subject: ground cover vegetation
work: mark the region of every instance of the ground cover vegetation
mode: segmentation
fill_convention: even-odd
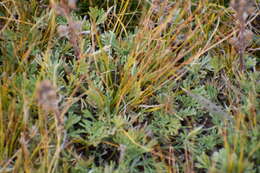
[[[0,0],[0,172],[33,172],[52,173],[56,172],[125,173],[152,172],[187,173],[197,172],[222,173],[260,173],[260,106],[259,102],[260,82],[260,41],[259,37],[260,27],[259,1],[239,0],[228,1],[224,0],[139,0],[106,1],[96,0]]]

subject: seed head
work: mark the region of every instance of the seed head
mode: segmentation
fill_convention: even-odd
[[[230,4],[230,6],[234,9],[236,13],[235,15],[236,19],[240,22],[244,22],[246,21],[248,16],[253,13],[254,9],[253,1],[251,0],[232,0]]]
[[[56,88],[53,85],[49,80],[43,80],[45,81],[41,81],[37,86],[36,91],[37,101],[39,105],[40,106],[47,111],[54,111],[58,110],[58,97],[56,92]]]
[[[71,9],[75,9],[76,7],[77,0],[68,0],[68,5]]]

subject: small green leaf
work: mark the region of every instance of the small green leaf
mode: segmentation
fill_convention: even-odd
[[[104,104],[103,94],[92,88],[90,89],[86,92],[88,96],[88,102],[92,105],[100,109],[102,109]]]
[[[67,120],[66,119],[66,123],[65,128],[67,129],[71,128],[74,124],[77,124],[81,119],[81,117],[77,115],[70,113],[69,112],[69,116]]]

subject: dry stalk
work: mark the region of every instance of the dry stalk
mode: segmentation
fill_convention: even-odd
[[[73,47],[75,54],[75,56],[79,59],[81,58],[82,54],[81,55],[80,42],[80,35],[83,21],[74,21],[71,15],[71,11],[76,8],[76,0],[61,0],[59,4],[56,4],[52,3],[52,8],[55,9],[55,10],[57,14],[66,18],[68,24],[66,25],[59,25],[57,29],[58,33],[61,37],[67,37],[67,38]]]
[[[233,44],[239,55],[240,66],[240,70],[243,72],[245,69],[244,54],[247,47],[250,46],[252,40],[253,34],[254,33],[245,26],[247,26],[248,16],[249,16],[254,12],[254,8],[253,3],[251,0],[232,0],[230,6],[235,10],[235,14],[236,24],[239,31],[237,36],[232,38],[231,41],[232,45]]]
[[[39,83],[36,90],[37,101],[39,105],[46,113],[47,114],[52,112],[55,116],[55,122],[57,139],[56,146],[56,150],[50,164],[48,169],[48,173],[53,172],[54,172],[57,165],[58,159],[60,155],[60,153],[62,149],[62,139],[65,138],[66,134],[64,128],[64,121],[61,113],[58,106],[59,100],[57,94],[56,89],[53,85],[49,80],[44,80]]]

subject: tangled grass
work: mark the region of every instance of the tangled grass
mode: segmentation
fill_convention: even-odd
[[[260,171],[260,119],[259,94],[260,90],[259,57],[259,1],[234,0],[230,4],[223,1],[194,0],[110,1],[40,0],[2,0],[0,6],[0,172],[103,172],[107,173],[136,172],[165,172],[176,173],[180,172],[241,173],[256,173]]]

